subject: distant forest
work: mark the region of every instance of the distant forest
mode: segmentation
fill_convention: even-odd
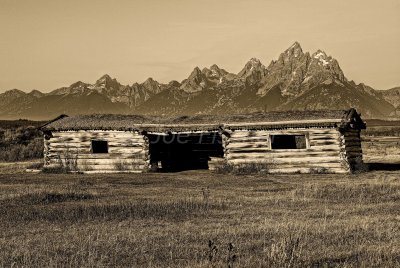
[[[43,157],[43,136],[38,127],[45,123],[40,121],[18,120],[10,121],[8,120],[4,121],[0,120],[0,161],[4,161],[8,162],[28,160]]]

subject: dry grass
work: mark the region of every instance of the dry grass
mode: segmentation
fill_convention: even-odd
[[[0,227],[2,231],[0,239],[0,266],[62,266],[85,267],[109,266],[182,267],[301,267],[305,266],[318,267],[394,267],[400,265],[400,180],[398,172],[375,172],[356,175],[295,174],[289,175],[216,175],[211,172],[189,172],[173,174],[137,174],[107,175],[59,174],[16,174],[0,175]]]
[[[240,164],[230,164],[225,162],[221,162],[220,164],[215,166],[215,173],[220,174],[228,174],[230,173],[238,175],[262,174],[268,173],[269,169],[273,167],[273,163],[261,162],[242,163]]]
[[[400,267],[400,167],[395,165],[396,171],[371,171],[366,173],[350,175],[323,174],[323,170],[316,170],[314,174],[273,175],[269,174],[216,174],[212,172],[189,172],[165,174],[159,173],[107,175],[59,174],[28,174],[21,172],[32,163],[25,162],[16,164],[0,164],[0,267],[187,267]],[[400,149],[398,140],[391,141],[375,139],[365,142],[363,148],[365,159],[374,162],[384,155],[384,160],[392,163]]]

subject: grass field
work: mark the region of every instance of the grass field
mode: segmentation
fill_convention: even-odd
[[[348,267],[370,266],[393,267],[400,265],[400,183],[399,172],[375,171],[365,174],[344,176],[340,175],[309,175],[239,176],[217,175],[207,172],[187,172],[176,174],[116,175],[66,175],[18,174],[0,175],[0,229],[0,266],[82,266],[87,267],[110,266],[166,266],[175,267],[242,266],[287,267],[307,266]],[[229,252],[229,243],[234,244]]]
[[[365,158],[370,164],[372,171],[353,175],[312,174],[272,175],[223,175],[205,171],[194,172],[105,175],[59,174],[28,174],[23,172],[30,162],[0,164],[0,267],[65,267],[133,267],[137,266],[152,267],[400,267],[400,169],[397,160],[400,149],[397,140],[390,141],[375,137],[364,137]]]

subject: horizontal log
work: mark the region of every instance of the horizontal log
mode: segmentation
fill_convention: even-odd
[[[91,144],[89,143],[71,143],[73,144],[65,143],[55,143],[57,144],[52,144],[47,146],[48,148],[52,148],[69,149],[91,148]],[[108,148],[144,148],[145,146],[145,144],[141,143],[140,145],[139,143],[133,144],[122,144],[112,143],[108,143]]]
[[[125,163],[129,165],[136,164],[145,164],[150,162],[144,159],[78,159],[77,162],[78,164],[97,165],[101,165],[108,164],[113,165],[121,163]]]
[[[340,149],[339,145],[322,145],[318,146],[314,145],[307,149],[272,149],[272,150],[266,147],[254,148],[230,148],[229,146],[223,151],[226,153],[246,153],[250,154],[257,153],[267,153],[265,154],[272,152],[305,152],[309,151],[330,152],[335,151],[339,153]]]
[[[65,135],[58,135],[54,136],[49,140],[53,140],[57,139],[62,140],[67,140],[71,138],[78,139],[78,140],[99,139],[143,139],[143,135],[134,135],[130,133],[121,133],[117,134],[103,133],[85,133],[85,134]]]
[[[267,131],[254,131],[250,132],[248,131],[244,131],[236,132],[236,131],[232,133],[230,138],[251,138],[264,137],[268,138],[271,133]]]
[[[284,173],[282,174],[289,173],[314,173],[319,171],[317,170],[321,170],[318,172],[330,173],[334,173],[343,174],[350,173],[350,172],[349,168],[341,166],[337,166],[327,167],[320,166],[294,167],[282,166],[278,165],[280,166],[275,166],[267,167],[267,168],[266,172],[271,173]]]
[[[132,147],[130,148],[114,147],[110,147],[108,151],[110,153],[126,153],[135,154],[146,151],[142,148],[136,148]],[[69,153],[72,154],[86,154],[91,153],[90,150],[90,148],[80,148],[72,149],[74,148],[69,148]],[[48,152],[53,153],[57,153],[64,154],[67,152],[67,148],[49,148]]]
[[[338,135],[338,131],[335,129],[317,129],[311,128],[309,129],[295,129],[275,130],[271,130],[267,131],[263,130],[257,131],[235,131],[231,134],[231,138],[248,137],[259,137],[271,135],[283,135],[287,134],[296,135],[329,135]]]
[[[274,161],[276,158],[264,155],[253,155],[253,154],[250,156],[246,154],[230,154],[225,156],[226,159],[229,160],[241,159],[244,160],[269,161]],[[286,156],[276,157],[278,158],[285,159],[289,159],[299,157],[306,157],[308,156],[297,155],[294,155],[290,156]],[[342,157],[338,154],[330,154],[328,155],[317,155],[315,156],[326,157],[337,157],[337,159],[340,159]],[[308,157],[312,157],[314,156],[310,156]]]
[[[335,156],[339,155],[339,151],[330,151],[326,152],[318,151],[313,151],[309,150],[303,151],[289,151],[283,152],[280,150],[273,150],[267,153],[270,155],[272,156],[270,157],[292,157],[311,156]]]
[[[69,159],[117,159],[129,161],[135,159],[140,159],[147,160],[149,159],[149,155],[144,154],[140,153],[140,154],[131,155],[127,156],[118,156],[102,155],[102,157],[98,157],[97,155],[84,155],[86,154],[78,155],[74,155],[69,157]],[[61,155],[49,154],[44,156],[48,157],[46,158],[53,159],[65,159],[64,155]]]
[[[78,157],[80,159],[108,159],[112,158],[117,159],[135,159],[139,158],[140,159],[146,155],[142,153],[137,154],[121,153],[98,154],[85,153],[87,154],[79,154]],[[55,153],[47,153],[46,155],[49,157],[53,158],[57,158],[59,154]],[[59,156],[63,156],[62,154]]]
[[[231,143],[235,143],[250,142],[269,142],[270,139],[269,136],[264,136],[260,137],[232,137],[228,140],[230,144]]]
[[[309,139],[310,141],[319,140],[337,140],[339,139],[339,135],[335,134],[325,134],[323,135],[309,135]]]
[[[246,154],[261,153],[268,154],[271,150],[267,148],[228,148],[223,151],[227,154],[230,153],[234,154],[239,153]]]
[[[336,163],[341,161],[341,160],[339,156],[323,157],[314,156],[316,157],[311,157],[291,158],[272,158],[274,159],[269,158],[265,158],[266,161],[270,163],[276,164],[281,163],[305,163],[303,164],[310,163],[314,163],[318,164],[327,163]],[[237,163],[251,161],[257,161],[258,159],[257,158],[253,158],[247,157],[249,158],[243,158],[237,159],[227,158],[228,161],[232,163]]]
[[[334,145],[340,145],[340,144],[338,140],[334,140],[333,139],[329,140],[314,140],[310,141],[310,146],[317,146]]]
[[[90,166],[92,170],[120,170],[120,168],[115,165],[105,165],[107,164],[102,165],[98,164],[100,165],[92,165]],[[121,170],[141,170],[146,168],[149,166],[144,164],[142,165],[123,165],[121,166]],[[81,167],[83,167],[82,165],[80,166],[78,164],[78,169]]]
[[[126,130],[64,130],[60,131],[52,131],[52,134],[60,134],[77,133],[79,134],[84,133],[107,133],[111,134],[114,133],[132,133],[140,135],[137,131]]]
[[[73,137],[54,137],[49,139],[48,141],[53,142],[82,142],[94,140],[117,140],[124,141],[122,140],[133,141],[143,141],[145,140],[143,136],[130,136],[126,135],[118,136],[103,135],[98,134],[94,135],[81,136]]]
[[[78,163],[76,166],[78,170],[117,170],[121,169],[126,170],[139,170],[143,169],[149,166],[146,164],[131,164],[121,165],[119,166],[115,164],[89,164],[91,165]],[[53,166],[59,166],[59,163],[57,162],[50,161],[49,163]]]
[[[268,169],[279,168],[346,168],[346,165],[340,162],[317,163],[272,163],[256,161],[230,161],[227,163],[237,166],[249,164],[259,164],[264,168]]]
[[[293,155],[312,155],[317,154],[324,155],[333,154],[338,155],[340,152],[339,148],[322,150],[315,150],[310,148],[310,149],[286,150],[285,149],[279,150],[271,150],[264,152],[253,152],[252,151],[251,156],[259,155],[264,157],[270,155],[273,157],[275,155],[280,155],[284,156]],[[236,152],[235,152],[231,150],[225,150],[225,154],[226,156],[231,155],[250,155],[250,153]]]
[[[269,143],[265,143],[253,142],[255,143],[250,142],[244,143],[244,142],[242,143],[229,143],[226,147],[226,149],[243,148],[260,148],[269,149]]]
[[[340,149],[340,148],[339,144],[335,144],[337,145],[316,145],[310,146],[310,149],[322,151],[332,150],[336,150],[339,151]]]
[[[228,159],[263,159],[267,160],[282,159],[289,159],[298,158],[303,159],[308,157],[313,158],[322,158],[331,157],[339,159],[340,154],[336,152],[332,152],[328,154],[282,154],[278,155],[261,153],[250,153],[252,154],[244,153],[233,153],[225,154],[225,158]]]
[[[119,158],[105,158],[101,159],[97,158],[79,158],[81,157],[75,158],[65,158],[61,157],[59,158],[49,157],[48,159],[51,161],[55,163],[61,161],[59,160],[66,161],[64,160],[71,161],[80,163],[95,164],[111,164],[120,163],[122,162],[130,164],[139,163],[145,163],[149,162],[149,160],[144,158],[130,158],[132,159],[127,158],[123,159]]]
[[[338,131],[335,129],[328,129],[330,128],[324,129],[317,129],[311,128],[304,131],[304,132],[309,134],[310,136],[323,135],[330,135],[328,134],[334,135],[338,135]]]
[[[297,163],[291,164],[283,163],[270,165],[268,166],[267,164],[268,169],[286,169],[297,168],[301,168],[316,169],[314,170],[321,169],[326,169],[330,168],[341,169],[347,169],[348,165],[340,163],[341,162],[336,162],[334,163]]]
[[[118,173],[143,173],[146,171],[144,170],[128,170],[124,171],[114,170],[92,170],[90,171],[83,171],[84,174],[95,174]]]
[[[144,139],[147,137],[143,135],[139,135],[127,132],[122,132],[120,133],[115,134],[103,133],[88,133],[82,134],[76,133],[57,135],[57,134],[52,136],[49,140],[54,140],[75,141],[80,141],[98,137],[103,136],[101,137],[106,137],[110,139],[134,139],[132,140],[139,139]]]
[[[309,168],[288,168],[282,169],[276,168],[278,169],[271,169],[267,172],[272,173],[277,173],[277,174],[281,173],[285,174],[283,173],[313,173],[313,171]],[[349,171],[349,170],[342,168],[328,168],[326,171],[326,173],[343,174],[351,173]]]
[[[125,139],[121,138],[123,139],[102,139],[108,142],[108,144],[143,144],[147,142],[143,139]],[[51,139],[46,142],[47,145],[56,144],[75,145],[82,144],[86,144],[90,145],[92,141],[92,139],[88,139],[83,141],[75,140],[65,141],[57,139],[58,140],[53,140]]]

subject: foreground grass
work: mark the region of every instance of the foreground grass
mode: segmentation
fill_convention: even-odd
[[[81,175],[19,174],[0,175],[0,266],[62,266],[85,267],[111,266],[184,267],[260,267],[361,267],[395,267],[400,265],[400,182],[399,173],[386,171],[354,175],[283,175],[249,176],[216,175],[209,172],[194,172],[170,174],[118,175]]]

